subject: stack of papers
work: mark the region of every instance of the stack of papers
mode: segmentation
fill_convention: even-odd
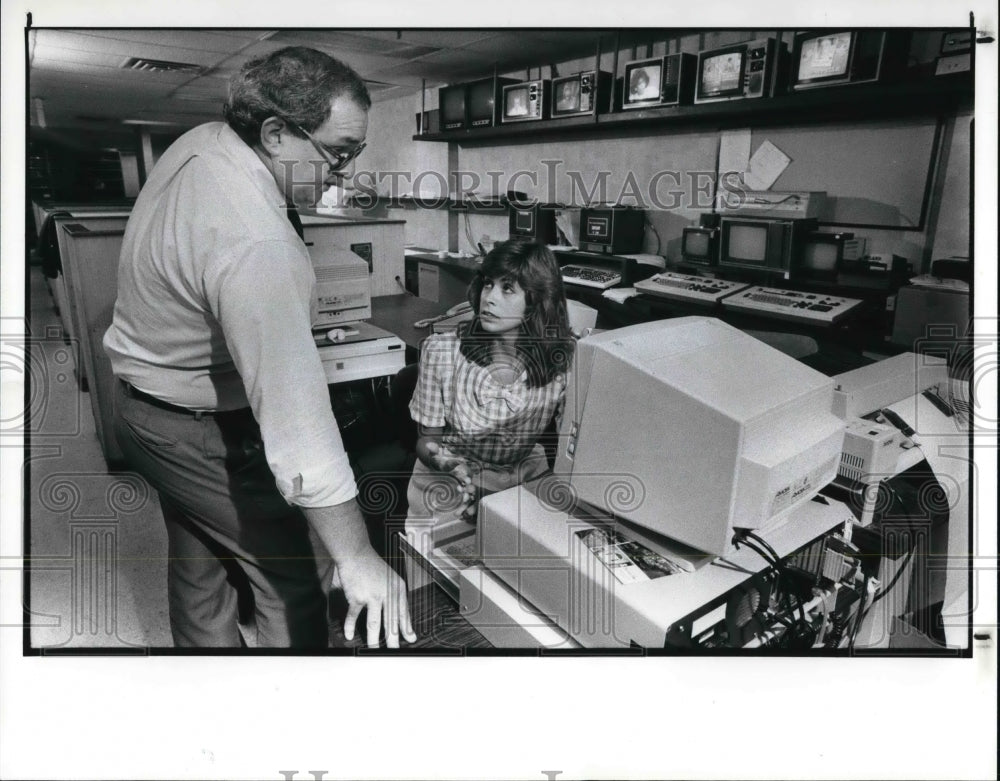
[[[914,277],[909,280],[912,285],[921,287],[969,292],[969,285],[966,281],[950,278],[941,278],[927,274]]]

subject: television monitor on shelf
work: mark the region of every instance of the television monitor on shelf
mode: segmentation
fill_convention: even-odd
[[[659,57],[633,61],[625,64],[622,95],[622,109],[628,109],[679,105],[690,103],[693,92],[696,56],[685,53],[676,53]]]
[[[703,317],[680,317],[616,329],[579,340],[569,383],[553,477],[569,485],[568,494],[610,515],[629,521],[696,549],[720,556],[730,549],[735,528],[767,530],[780,524],[836,476],[846,424],[833,413],[833,380],[718,319]],[[742,378],[734,387],[732,377]]]
[[[611,87],[611,76],[610,72],[589,70],[566,76],[554,78],[552,82],[552,98],[551,117],[556,118],[573,116],[590,115],[607,111],[610,103]]]
[[[540,79],[503,87],[502,122],[508,123],[539,120],[547,118],[550,81]]]
[[[790,86],[792,90],[804,90],[813,88],[875,82],[893,74],[901,63],[901,56],[904,52],[905,37],[901,33],[876,30],[829,30],[797,33],[793,42]]]
[[[439,118],[441,130],[455,130],[464,129],[467,123],[466,106],[467,90],[464,84],[445,86],[439,89]]]
[[[628,62],[625,66],[622,106],[628,108],[655,105],[659,104],[663,77],[663,57]]]
[[[703,51],[698,54],[697,82],[694,99],[695,104],[751,98],[770,97],[774,92],[776,78],[785,52],[784,44],[778,44],[774,38],[765,38]]]
[[[467,88],[467,128],[490,127],[499,124],[499,115],[498,106],[504,86],[517,83],[515,79],[503,78],[490,78],[468,83]]]

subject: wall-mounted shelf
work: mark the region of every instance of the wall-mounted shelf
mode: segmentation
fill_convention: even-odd
[[[366,204],[363,208],[371,208],[377,205],[390,209],[420,208],[425,209],[446,209],[452,211],[464,211],[478,213],[486,213],[507,214],[509,200],[505,197],[492,198],[460,199],[448,197],[431,197],[423,198],[415,196],[404,196],[398,197],[361,195],[355,197],[354,202],[356,206],[363,200]]]
[[[929,77],[887,85],[856,85],[812,90],[769,98],[617,112],[590,117],[575,117],[412,136],[415,141],[472,143],[502,140],[528,142],[555,137],[619,134],[651,128],[684,127],[714,129],[750,124],[757,126],[874,119],[945,115],[972,109],[974,102],[973,81],[969,72],[945,76]]]

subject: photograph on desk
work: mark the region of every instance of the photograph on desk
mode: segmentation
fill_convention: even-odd
[[[27,437],[59,453],[27,462],[23,505],[29,610],[61,621],[32,620],[24,635],[24,654],[126,650],[171,654],[281,650],[352,655],[367,647],[446,652],[473,644],[496,652],[548,647],[678,653],[972,655],[972,558],[981,530],[974,526],[971,445],[984,435],[975,363],[989,351],[973,318],[972,153],[975,85],[942,47],[954,27],[828,32],[649,28],[489,31],[478,49],[458,30],[148,30],[39,27],[28,29],[28,327],[18,349],[29,358]],[[88,126],[72,93],[94,75],[124,80],[93,108],[115,126]],[[477,54],[467,66],[424,71],[418,47]],[[309,76],[305,102],[286,99],[289,67]],[[546,43],[545,63],[512,44],[514,33]],[[83,49],[94,53],[89,77],[67,67]],[[546,630],[543,644],[517,624],[527,615]],[[581,629],[578,617],[596,610],[604,631]],[[158,117],[136,124],[130,117],[156,102]],[[358,57],[365,46],[381,47],[386,63]]]

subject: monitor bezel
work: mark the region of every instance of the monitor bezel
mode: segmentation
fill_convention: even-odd
[[[587,115],[594,113],[595,108],[584,110],[579,107],[582,102],[582,83],[584,75],[597,73],[594,71],[587,71],[551,79],[552,80],[552,92],[550,113],[552,117]],[[557,97],[559,88],[563,83],[576,82],[578,86],[577,95],[577,104],[578,108],[570,110],[560,110],[557,106]],[[596,85],[596,75],[593,77]]]
[[[826,280],[835,280],[843,268],[843,258],[846,242],[854,238],[854,234],[834,233],[824,233],[816,232],[805,236],[799,253],[798,264],[798,270],[802,276],[813,279]],[[808,244],[832,244],[835,248],[835,260],[833,269],[816,269],[808,267],[805,263],[805,255]]]
[[[689,226],[682,229],[681,246],[681,259],[688,264],[707,266],[715,266],[718,260],[718,229],[704,226]],[[704,235],[708,244],[708,250],[706,254],[690,254],[686,251],[687,237],[691,234]]]
[[[513,236],[536,239],[539,222],[537,212],[537,206],[533,206],[523,209],[511,206],[511,217],[509,227],[509,234]],[[526,216],[530,221],[530,226],[527,230],[517,226],[517,221],[520,216]]]
[[[783,263],[784,245],[788,240],[788,234],[791,228],[788,223],[760,218],[724,218],[721,222],[720,228],[718,266],[721,269],[726,269],[786,274],[791,272],[791,268],[785,268]],[[749,259],[732,257],[730,250],[730,238],[733,227],[749,227],[761,228],[765,234],[764,260],[760,263]],[[779,225],[783,239],[782,246],[774,246],[775,229]]]
[[[462,84],[444,86],[439,88],[439,121],[441,129],[463,129],[467,127],[469,122],[468,113],[468,85]],[[448,121],[445,114],[445,95],[453,93],[459,95],[461,100],[461,124],[458,125],[459,120]]]
[[[699,51],[696,87],[696,95],[698,100],[722,99],[732,97],[743,97],[745,89],[746,72],[749,52],[747,43],[734,45]],[[740,67],[736,86],[731,88],[708,91],[704,88],[704,68],[708,61],[715,57],[734,53],[740,54]]]
[[[503,85],[500,94],[500,123],[511,123],[542,120],[546,117],[547,89],[547,79],[530,79],[526,81]],[[525,114],[511,115],[507,114],[507,95],[513,90],[525,90]],[[535,87],[538,98],[537,113],[533,113],[530,108],[531,104],[529,98],[532,87]]]
[[[791,63],[793,68],[790,85],[793,90],[822,86],[833,86],[851,83],[855,57],[857,53],[859,42],[859,31],[847,29],[812,31],[797,33],[794,38]],[[848,34],[850,38],[848,57],[844,74],[809,78],[801,78],[799,74],[803,43],[816,39],[841,34]],[[880,47],[879,57],[881,58],[881,50],[884,45],[884,37]]]
[[[580,235],[582,241],[610,246],[612,242],[613,232],[613,212],[607,210],[605,211],[596,211],[581,215]],[[606,230],[602,236],[593,236],[586,230],[592,219],[603,220],[606,224]]]
[[[624,64],[621,101],[623,110],[653,107],[663,105],[663,81],[666,69],[666,56],[653,57],[629,61]],[[658,88],[656,97],[639,100],[629,100],[629,92],[628,87],[631,72],[636,68],[654,66],[658,66],[660,71]]]
[[[490,127],[496,123],[497,113],[497,91],[498,82],[491,78],[470,82],[466,85],[465,108],[467,128],[482,127],[488,122]],[[487,91],[490,107],[490,116],[473,116],[473,93],[478,87]]]

